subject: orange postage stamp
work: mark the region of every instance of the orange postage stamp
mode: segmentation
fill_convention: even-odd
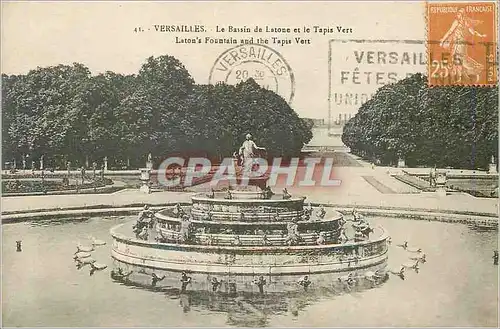
[[[497,18],[496,2],[427,2],[427,8],[428,80],[430,86],[468,85],[491,86],[497,83]]]

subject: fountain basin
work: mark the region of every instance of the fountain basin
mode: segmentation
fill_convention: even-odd
[[[287,246],[234,246],[167,243],[140,240],[130,235],[133,223],[129,222],[115,227],[111,231],[113,242],[112,253],[115,269],[121,268],[124,272],[133,271],[128,280],[140,284],[145,284],[151,281],[151,275],[167,276],[159,285],[178,287],[181,273],[185,271],[192,279],[190,289],[200,290],[211,289],[211,280],[215,277],[219,280],[236,284],[237,290],[253,292],[256,288],[253,282],[261,276],[265,277],[269,286],[265,291],[281,292],[297,290],[297,281],[306,275],[317,285],[327,286],[339,278],[355,271],[361,275],[367,271],[384,273],[387,265],[387,233],[381,228],[376,228],[372,238],[368,241],[339,244]]]

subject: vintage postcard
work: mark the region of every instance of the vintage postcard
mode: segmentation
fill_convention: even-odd
[[[198,2],[122,1],[3,1],[1,45],[2,129],[1,155],[2,327],[499,327],[498,219],[498,1],[300,1],[250,2],[208,1]]]

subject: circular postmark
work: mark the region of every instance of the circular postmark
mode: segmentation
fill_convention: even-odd
[[[295,82],[292,70],[281,54],[275,50],[267,46],[258,44],[244,44],[226,50],[217,58],[210,72],[209,83],[214,84],[221,82],[229,84],[236,84],[251,78],[262,87],[275,92],[284,98],[291,105],[295,91]]]

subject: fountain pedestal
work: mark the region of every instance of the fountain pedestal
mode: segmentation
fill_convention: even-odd
[[[490,161],[488,170],[488,174],[496,174],[498,173],[497,169],[497,165],[494,156],[492,156]]]
[[[141,184],[140,191],[146,193],[151,193],[150,180],[150,168],[141,168],[141,178],[140,176]]]
[[[134,230],[141,221],[124,223],[112,228],[113,243],[112,256],[116,267],[117,279],[127,273],[127,281],[150,287],[152,278],[164,277],[162,282],[153,281],[155,287],[179,287],[182,295],[187,289],[216,292],[219,282],[225,282],[220,288],[224,293],[278,293],[292,291],[302,291],[313,281],[312,289],[331,286],[332,282],[343,282],[345,276],[359,271],[359,281],[375,276],[385,278],[388,255],[388,235],[381,227],[371,227],[367,221],[359,225],[356,230],[363,228],[363,239],[344,241],[342,235],[344,223],[342,212],[320,208],[321,212],[314,212],[312,207],[303,208],[305,197],[292,195],[284,188],[282,194],[274,194],[267,185],[268,175],[253,169],[259,168],[239,165],[231,177],[226,177],[229,185],[226,191],[213,191],[193,195],[189,206],[177,204],[154,213],[155,226],[149,236],[141,234],[134,236]],[[247,140],[240,150],[247,164],[254,161],[252,150],[258,149],[247,134]],[[141,191],[150,192],[150,168],[141,168]]]
[[[446,184],[447,180],[446,173],[437,173],[436,176],[436,192],[439,197],[443,197],[446,196]]]
[[[406,166],[405,159],[401,158],[399,158],[398,161],[397,167],[400,168],[405,168]]]

